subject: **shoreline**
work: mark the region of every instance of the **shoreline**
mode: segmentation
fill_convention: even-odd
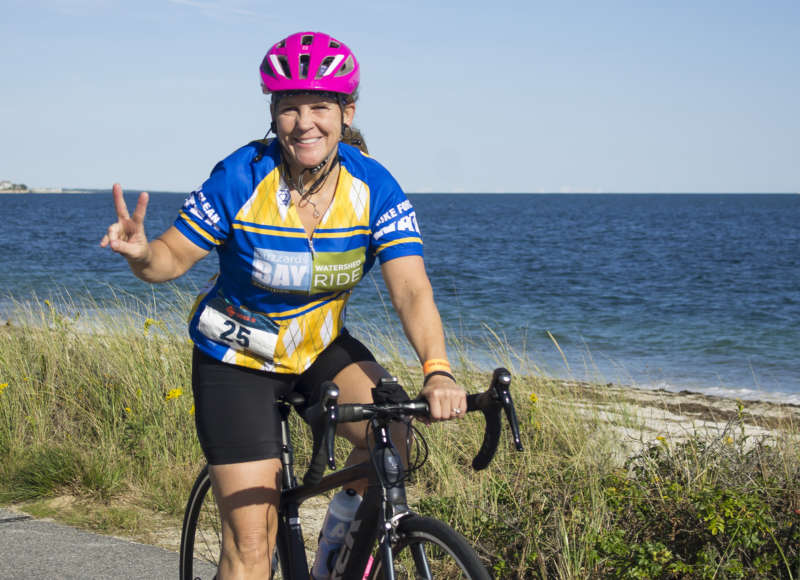
[[[18,190],[4,190],[0,191],[0,195],[14,195],[37,194],[75,194],[96,193],[100,193],[93,190],[91,191],[75,189],[58,189],[58,190],[46,188],[40,189]]]
[[[629,386],[610,384],[596,384],[572,381],[555,381],[558,385],[572,390],[579,400],[578,409],[584,416],[594,416],[609,424],[618,436],[621,456],[625,456],[657,441],[681,442],[698,435],[713,439],[743,436],[751,440],[774,439],[786,434],[800,432],[800,404],[766,401],[744,400],[690,391],[647,390]]]

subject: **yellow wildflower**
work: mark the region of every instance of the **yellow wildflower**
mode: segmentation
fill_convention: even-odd
[[[725,440],[725,443],[728,445],[732,445],[734,441],[732,437],[728,436],[727,436]]]
[[[189,413],[190,415],[194,415],[195,413],[195,404],[192,404],[190,410],[189,408]]]
[[[175,388],[173,389],[172,389],[166,394],[165,399],[167,400],[176,399],[182,395],[182,389],[180,388]]]
[[[3,383],[1,384],[0,385],[0,394],[8,387],[8,383]]]
[[[130,415],[132,414],[132,410],[131,407],[125,407],[124,410],[126,413],[126,414]]]
[[[536,404],[538,401],[538,395],[537,397],[536,393],[531,393],[529,399],[531,403]]]
[[[666,438],[663,436],[657,436],[656,439],[662,443],[664,443],[666,442]]]

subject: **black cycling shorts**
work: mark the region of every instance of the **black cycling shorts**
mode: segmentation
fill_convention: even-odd
[[[331,380],[343,369],[351,363],[376,360],[370,351],[359,341],[344,330],[318,357],[306,371],[299,375],[267,372],[224,363],[194,349],[192,367],[192,383],[195,405],[195,419],[198,438],[209,464],[227,464],[280,457],[280,416],[274,401],[293,390],[302,393],[311,404],[319,398],[318,386],[324,381]],[[399,387],[395,389],[372,389],[374,402],[398,402],[408,400],[407,394]]]

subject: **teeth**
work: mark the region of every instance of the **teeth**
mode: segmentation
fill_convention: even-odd
[[[299,143],[304,144],[308,144],[317,142],[321,138],[314,138],[310,139],[302,139],[298,140]]]

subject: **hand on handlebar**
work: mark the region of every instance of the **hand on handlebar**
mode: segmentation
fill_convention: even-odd
[[[331,382],[322,385],[324,395],[321,401],[306,410],[304,417],[311,426],[314,437],[314,449],[308,471],[304,477],[304,484],[309,485],[318,483],[322,477],[326,464],[334,469],[332,442],[337,424],[367,420],[375,421],[384,427],[393,421],[406,421],[410,415],[428,423],[435,417],[431,400],[435,400],[439,406],[440,420],[454,417],[452,404],[463,404],[461,415],[469,411],[481,411],[485,419],[485,431],[482,445],[472,463],[474,470],[486,469],[494,456],[500,439],[502,414],[506,415],[510,427],[515,448],[522,452],[519,427],[510,392],[511,375],[505,368],[499,368],[494,371],[490,386],[486,391],[466,396],[461,388],[445,375],[433,382],[436,377],[431,377],[423,389],[424,398],[398,403],[362,404],[352,403],[338,406],[338,388]],[[441,417],[442,404],[449,410],[448,417]],[[382,382],[396,382],[396,378],[382,378]]]
[[[113,186],[112,191],[117,217],[117,221],[108,227],[107,233],[100,242],[100,247],[109,247],[113,251],[120,254],[128,260],[136,262],[146,260],[149,253],[149,246],[144,227],[144,220],[149,197],[145,191],[140,194],[134,213],[130,215],[124,199],[121,186],[117,183]]]
[[[467,409],[466,394],[465,390],[448,377],[443,375],[435,375],[430,378],[423,388],[420,394],[427,399],[430,407],[431,421],[442,421],[452,419],[460,419],[464,417]]]

